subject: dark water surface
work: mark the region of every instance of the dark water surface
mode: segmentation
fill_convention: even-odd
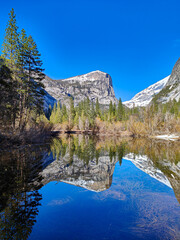
[[[43,239],[73,239],[82,240],[129,239],[180,239],[180,143],[138,139],[134,140],[110,139],[94,139],[87,137],[79,136],[68,137],[64,136],[60,139],[54,139],[50,144],[29,146],[19,148],[0,151],[0,239],[29,239],[34,240]]]

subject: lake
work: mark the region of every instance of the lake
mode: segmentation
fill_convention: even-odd
[[[28,239],[32,240],[51,239],[99,240],[134,239],[180,239],[180,142],[173,142],[158,140],[136,139],[98,138],[76,135],[52,139],[51,143],[24,146],[0,151],[0,239]]]

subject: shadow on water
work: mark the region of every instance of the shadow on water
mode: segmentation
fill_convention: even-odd
[[[173,189],[176,197],[180,204],[180,142],[169,142],[141,139],[132,140],[132,139],[109,139],[103,138],[99,139],[88,136],[63,136],[60,138],[54,138],[50,144],[38,146],[30,146],[9,151],[0,151],[0,239],[28,239],[35,223],[39,210],[41,204],[42,196],[39,190],[45,185],[52,181],[63,182],[77,186],[96,192],[101,192],[110,188],[112,181],[116,163],[119,162],[119,166],[123,165],[124,159],[131,161],[136,167],[147,173],[152,177]]]

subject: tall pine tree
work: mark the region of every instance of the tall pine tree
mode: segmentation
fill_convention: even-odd
[[[124,108],[120,97],[119,99],[117,111],[117,119],[118,121],[122,121],[123,120],[124,112]]]
[[[2,47],[2,57],[6,59],[6,63],[9,68],[13,71],[16,70],[17,65],[18,51],[19,38],[18,29],[16,22],[16,16],[14,12],[14,9],[12,9],[9,14],[9,19],[5,33],[4,41]]]
[[[15,124],[18,113],[19,102],[18,101],[18,90],[17,71],[17,61],[18,55],[19,39],[18,28],[16,22],[16,16],[14,12],[14,9],[12,9],[9,14],[9,20],[5,31],[5,35],[4,40],[2,46],[2,57],[4,60],[4,64],[10,69],[11,73],[11,83],[11,89],[13,93],[11,101],[11,120],[13,128],[15,129]]]

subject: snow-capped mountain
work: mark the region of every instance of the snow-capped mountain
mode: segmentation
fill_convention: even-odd
[[[171,100],[175,99],[177,102],[180,98],[180,57],[173,68],[171,75],[163,89],[157,94],[156,99],[159,102],[165,103]]]
[[[170,76],[167,77],[159,81],[152,85],[151,85],[147,88],[136,94],[131,100],[123,102],[126,106],[130,108],[137,107],[143,107],[148,105],[151,101],[154,95],[158,94],[164,87],[167,83],[170,77]]]
[[[126,106],[130,108],[135,107],[141,107],[146,106],[150,103],[154,96],[159,103],[165,103],[169,101],[174,99],[178,101],[180,98],[180,58],[179,58],[174,67],[172,71],[171,75],[159,81],[140,92],[135,95],[131,100],[123,102]]]
[[[69,78],[61,80],[53,80],[46,76],[43,82],[46,92],[52,96],[55,100],[59,101],[64,104],[69,103],[69,97],[73,97],[74,99],[74,104],[76,105],[83,100],[88,97],[89,97],[90,101],[94,102],[95,104],[97,97],[98,99],[100,104],[105,105],[109,105],[110,101],[114,102],[112,103],[117,103],[117,100],[114,93],[111,76],[108,74],[98,70],[89,73]]]

